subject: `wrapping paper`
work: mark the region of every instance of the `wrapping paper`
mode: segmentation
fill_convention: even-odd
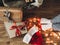
[[[16,33],[15,35],[16,29],[11,29],[13,30],[10,29],[13,24],[14,23],[8,22],[4,22],[4,23],[6,30],[7,31],[10,38],[16,37]],[[23,30],[19,30],[21,31],[21,34],[23,34],[27,33],[27,29]],[[18,27],[18,25],[23,25],[23,23],[21,21],[20,23],[16,23]]]

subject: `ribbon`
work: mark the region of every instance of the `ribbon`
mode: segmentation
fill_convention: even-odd
[[[10,30],[16,29],[15,35],[18,36],[22,35],[21,34],[21,31],[20,31],[23,26],[22,25],[18,25],[18,27],[15,22],[11,27]]]

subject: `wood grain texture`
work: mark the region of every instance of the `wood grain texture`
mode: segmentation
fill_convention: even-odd
[[[9,8],[9,9],[4,7],[0,7],[0,20],[4,21],[8,21],[9,20],[5,17],[4,16],[4,11],[8,10],[11,14],[11,18],[15,21],[18,22],[22,21],[23,14],[22,9],[14,8]]]
[[[58,15],[58,14],[60,14],[60,2],[57,0],[56,1],[58,1],[59,3],[55,2],[55,0],[44,0],[44,2],[43,5],[36,9],[32,9],[32,10],[26,10],[24,11],[23,20],[25,20],[30,17],[38,16],[38,17],[52,18]],[[22,40],[24,35],[21,37],[12,38],[12,39],[9,38],[4,26],[4,23],[2,21],[0,21],[0,45],[28,45],[22,42]],[[60,39],[57,39],[55,37],[51,37],[51,36],[48,37],[52,40],[54,40],[54,43],[57,43],[57,45],[60,45]],[[54,45],[54,44],[48,44],[48,43],[46,43],[46,37],[44,37],[44,35],[43,35],[43,39],[44,39],[45,44],[44,45]],[[1,14],[3,11],[2,9],[0,11],[2,10],[2,12],[0,12],[0,16],[1,16]],[[56,32],[57,34],[58,32]],[[4,8],[3,9],[4,9]],[[12,10],[11,11],[12,11]],[[15,11],[14,11],[15,12]],[[16,13],[15,13],[16,14]],[[14,17],[14,16],[13,16]],[[18,18],[18,17],[17,17]],[[60,33],[60,32],[59,33]],[[28,44],[29,45],[29,44]]]

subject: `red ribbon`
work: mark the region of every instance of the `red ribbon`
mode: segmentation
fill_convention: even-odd
[[[11,26],[10,30],[16,29],[15,35],[18,36],[22,35],[21,34],[21,31],[20,31],[23,26],[22,25],[18,25],[18,27],[15,22],[13,26]]]

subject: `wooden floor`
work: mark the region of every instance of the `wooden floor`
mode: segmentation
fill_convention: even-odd
[[[43,4],[42,7],[38,8],[39,9],[33,10],[32,11],[31,10],[30,11],[29,10],[27,12],[25,11],[24,20],[26,20],[27,17],[31,17],[35,15],[37,15],[42,17],[46,17],[46,18],[52,18],[58,14],[60,14],[60,2],[58,1],[59,3],[55,3],[54,0],[44,0],[44,1],[48,1]],[[16,37],[16,38],[11,39],[8,37],[8,35],[5,29],[3,22],[2,21],[0,21],[0,45],[27,45],[27,44],[23,43],[22,40],[24,35],[22,37]],[[46,39],[47,37],[43,37],[43,39],[45,40],[45,44],[44,45],[60,45],[60,38],[59,39],[56,39],[55,37],[49,37],[50,39],[53,40],[54,42],[53,44],[46,44]],[[33,15],[30,14],[32,13]],[[56,44],[56,43],[58,43]],[[27,13],[27,14],[26,14]],[[44,15],[45,15],[45,16]],[[58,33],[58,32],[57,32]],[[28,45],[29,45],[29,44]]]

